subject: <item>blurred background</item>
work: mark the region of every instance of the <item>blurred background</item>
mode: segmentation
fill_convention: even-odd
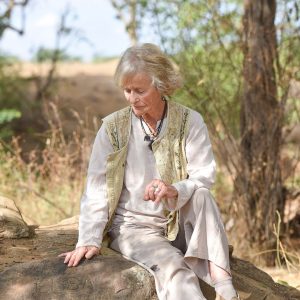
[[[84,188],[86,172],[92,142],[104,116],[127,105],[121,91],[114,85],[113,74],[119,58],[125,49],[134,44],[148,42],[157,44],[170,55],[184,77],[184,86],[172,99],[201,112],[208,127],[218,165],[218,174],[213,192],[221,211],[230,242],[234,247],[235,255],[247,259],[264,268],[279,282],[300,288],[300,166],[299,162],[300,148],[300,5],[297,0],[268,1],[168,0],[157,1],[148,0],[72,0],[0,0],[0,195],[13,199],[28,224],[49,225],[78,214],[81,194]]]

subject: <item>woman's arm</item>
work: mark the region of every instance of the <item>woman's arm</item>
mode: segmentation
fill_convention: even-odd
[[[75,250],[61,255],[65,257],[65,263],[68,263],[68,266],[76,266],[83,257],[90,258],[99,252],[103,237],[103,232],[108,219],[108,205],[106,193],[106,163],[107,157],[113,150],[104,127],[102,126],[96,136],[91,155],[88,169],[86,187],[81,199],[80,215],[79,220],[79,233],[77,245]]]
[[[186,151],[188,179],[183,180],[171,185],[165,183],[159,179],[153,179],[147,186],[145,190],[144,199],[158,202],[165,198],[164,203],[167,209],[171,211],[180,209],[189,200],[196,189],[202,187],[210,189],[214,182],[215,172],[216,166],[208,133],[206,126],[200,114],[192,110],[190,121],[190,124],[186,140]]]
[[[216,165],[211,144],[206,126],[200,114],[194,111],[192,111],[190,119],[190,124],[186,142],[186,149],[187,167],[188,179],[183,180],[171,185],[177,190],[178,194],[177,201],[167,201],[168,209],[173,210],[180,209],[189,200],[196,189],[202,187],[210,189],[214,182],[216,170]]]

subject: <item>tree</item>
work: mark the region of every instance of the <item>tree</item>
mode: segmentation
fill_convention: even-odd
[[[244,58],[243,95],[241,99],[241,114],[240,118],[241,142],[241,151],[243,166],[243,175],[236,178],[236,190],[243,201],[244,212],[248,227],[248,237],[250,241],[260,248],[264,247],[268,241],[274,241],[273,225],[276,221],[276,211],[283,213],[284,201],[280,165],[281,127],[282,129],[283,112],[281,104],[278,100],[275,66],[278,55],[277,50],[276,29],[274,24],[276,13],[276,0],[244,0],[244,7]]]
[[[216,0],[204,1],[164,0],[162,1],[147,1],[145,16],[151,16],[152,28],[157,34],[165,51],[172,56],[184,78],[184,88],[176,96],[176,100],[201,112],[208,126],[216,155],[223,172],[230,176],[234,184],[233,197],[227,201],[224,212],[229,215],[235,214],[236,224],[233,243],[243,250],[249,252],[249,247],[269,253],[275,250],[274,241],[273,226],[276,221],[276,210],[283,214],[286,187],[281,177],[280,162],[280,154],[282,146],[281,131],[285,121],[283,112],[288,96],[288,91],[291,81],[299,71],[298,67],[300,38],[299,31],[299,8],[295,0],[246,1],[234,0],[226,1]],[[275,263],[272,256],[265,257],[268,263]],[[219,203],[224,205],[224,200],[221,195]],[[277,19],[277,29],[274,24],[275,15]],[[244,221],[246,226],[237,226]],[[276,29],[279,37],[276,41]]]
[[[61,61],[66,60],[71,57],[67,55],[67,49],[76,37],[76,40],[87,41],[82,35],[81,31],[77,28],[72,27],[68,25],[69,17],[72,17],[71,11],[69,7],[67,6],[61,16],[56,33],[55,44],[54,49],[47,49],[40,47],[35,56],[34,59],[39,62],[48,61],[50,64],[50,68],[47,75],[45,79],[43,78],[37,78],[36,80],[37,90],[35,98],[38,102],[44,100],[46,96],[49,96],[50,89],[54,81],[57,68],[57,64]]]
[[[12,30],[22,35],[24,32],[25,15],[23,12],[22,17],[22,28],[18,28],[11,24],[11,17],[12,13],[16,8],[17,7],[21,7],[22,11],[23,11],[27,4],[28,4],[29,0],[22,0],[18,1],[14,0],[5,0],[4,3],[4,10],[0,15],[0,38],[1,38],[5,30],[8,29]]]
[[[142,20],[144,13],[144,11],[147,5],[147,1],[143,0],[111,0],[112,6],[116,9],[117,13],[117,18],[121,20],[124,24],[132,45],[137,44],[139,36],[139,31],[141,27]]]

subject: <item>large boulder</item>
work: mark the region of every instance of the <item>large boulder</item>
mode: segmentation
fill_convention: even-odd
[[[91,260],[85,260],[77,268],[69,268],[63,263],[63,259],[55,257],[39,261],[31,262],[15,265],[5,270],[0,273],[0,299],[21,300],[31,299],[35,300],[44,299],[80,300],[85,299],[101,300],[118,299],[138,299],[136,300],[156,299],[154,281],[150,274],[144,269],[134,263],[127,260],[118,254],[111,250],[105,249],[105,254],[97,257]],[[275,283],[268,275],[256,268],[250,263],[234,258],[232,261],[232,267],[234,283],[242,299],[255,300],[293,300],[300,299],[300,292],[295,289],[289,288]],[[208,300],[215,300],[215,295],[211,290],[204,288],[204,294]]]
[[[0,299],[18,300],[41,299],[75,299],[95,299],[134,299],[149,300],[157,299],[155,292],[153,277],[143,268],[125,259],[121,255],[110,249],[102,248],[102,255],[90,260],[85,260],[77,268],[68,268],[57,255],[63,252],[74,248],[77,237],[77,226],[78,218],[75,217],[55,225],[37,228],[35,237],[15,240],[9,239],[0,240]],[[300,291],[293,288],[284,286],[274,282],[271,277],[248,262],[231,256],[231,265],[234,283],[242,299],[253,300],[300,300]],[[201,287],[208,300],[215,300],[214,290],[201,282]]]

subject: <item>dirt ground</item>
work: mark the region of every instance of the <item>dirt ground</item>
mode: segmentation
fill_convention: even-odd
[[[71,133],[74,127],[78,125],[78,119],[74,116],[74,112],[78,113],[81,119],[87,123],[90,129],[96,130],[100,123],[100,119],[110,113],[120,108],[124,107],[126,103],[120,90],[116,87],[112,77],[117,61],[116,60],[98,64],[61,64],[58,69],[59,79],[55,92],[55,96],[51,99],[57,107],[63,119],[63,126],[66,133]],[[42,226],[36,229],[36,234],[35,238],[18,239],[4,239],[0,240],[0,271],[14,264],[28,261],[35,260],[57,255],[62,252],[73,249],[76,242],[77,234],[75,222],[72,224],[64,225]],[[275,268],[267,268],[263,270],[271,275],[275,281],[285,282],[294,287],[300,288],[300,268],[298,265],[298,269],[294,269],[289,272],[285,269]],[[21,66],[21,71],[24,77],[44,76],[49,68],[47,64],[39,66],[27,63]]]

